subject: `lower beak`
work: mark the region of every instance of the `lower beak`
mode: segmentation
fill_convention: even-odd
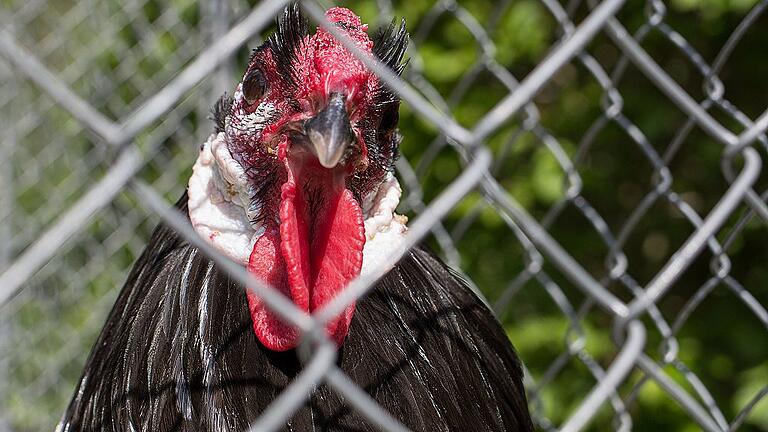
[[[320,164],[326,168],[333,168],[342,160],[347,150],[353,142],[355,138],[345,106],[345,96],[340,93],[331,93],[328,106],[314,117],[306,121],[304,127],[308,142],[308,148],[317,158]]]

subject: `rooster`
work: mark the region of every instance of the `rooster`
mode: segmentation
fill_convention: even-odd
[[[394,248],[400,247],[406,231],[406,218],[395,213],[401,191],[392,171],[398,152],[398,97],[322,27],[311,35],[297,5],[292,5],[278,19],[276,33],[253,52],[243,77],[231,97],[224,95],[214,106],[215,131],[202,146],[185,194],[176,205],[188,215],[193,228],[217,250],[242,265],[309,314],[319,309],[355,278],[377,265]],[[296,351],[301,334],[266,307],[260,298],[237,283],[171,229],[160,224],[132,270],[89,357],[74,396],[58,428],[65,431],[245,431],[303,368]],[[338,366],[377,403],[414,431],[532,431],[518,358],[499,323],[459,276],[423,248],[413,249],[379,281],[371,293],[328,322],[325,332],[338,346]],[[307,402],[286,421],[285,431],[372,430],[372,426],[324,384],[315,388]],[[371,39],[359,17],[346,8],[328,9],[325,17],[364,51],[400,74],[408,38],[404,24],[388,26]]]

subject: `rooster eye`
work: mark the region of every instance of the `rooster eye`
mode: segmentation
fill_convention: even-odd
[[[379,131],[384,132],[388,132],[392,130],[397,124],[399,120],[399,112],[396,105],[393,109],[387,109],[382,115],[379,126]]]
[[[250,104],[252,104],[262,97],[266,90],[266,81],[261,70],[257,69],[253,69],[243,78],[242,89],[245,100]]]

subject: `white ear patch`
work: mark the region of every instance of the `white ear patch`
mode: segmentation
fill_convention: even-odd
[[[203,145],[188,183],[188,206],[191,223],[198,234],[226,256],[243,265],[247,265],[255,242],[263,233],[263,227],[254,223],[261,209],[252,207],[250,187],[247,176],[238,162],[232,158],[226,143],[226,136],[224,132],[211,136]],[[365,197],[362,204],[366,237],[363,253],[362,273],[366,272],[380,264],[394,251],[403,247],[407,218],[394,213],[402,194],[399,184],[393,174],[389,173],[382,183]]]
[[[363,198],[363,212],[366,237],[363,253],[363,261],[361,273],[364,274],[384,263],[390,254],[404,247],[404,237],[407,230],[407,217],[395,214],[395,209],[399,203],[401,195],[401,189],[398,181],[393,174],[389,173],[382,183],[373,191]]]
[[[250,206],[247,178],[241,166],[231,156],[227,147],[224,132],[217,135],[211,135],[203,145],[188,184],[188,206],[191,223],[195,230],[214,247],[228,257],[246,266],[255,241],[258,227],[252,226],[247,210]]]

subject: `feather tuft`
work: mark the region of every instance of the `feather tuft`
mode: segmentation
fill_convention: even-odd
[[[214,121],[214,132],[217,134],[221,132],[224,132],[226,123],[226,118],[230,115],[234,98],[225,92],[216,102],[211,109],[211,115],[210,119]]]
[[[379,30],[374,38],[374,43],[373,52],[382,62],[399,75],[402,71],[407,63],[402,61],[403,56],[408,46],[409,36],[406,30],[405,18],[401,20],[400,26],[396,28],[394,20],[387,26]]]
[[[401,75],[409,61],[403,61],[403,57],[408,46],[409,40],[409,36],[406,29],[405,19],[402,19],[399,27],[396,27],[394,20],[387,26],[380,29],[374,37],[373,41],[374,43],[373,52],[376,57],[396,74]],[[374,97],[374,110],[384,117],[391,114],[392,109],[397,110],[399,101],[399,95],[381,81]],[[392,128],[387,128],[389,132]]]
[[[276,65],[281,74],[286,77],[290,83],[295,85],[297,77],[297,72],[295,68],[296,52],[301,46],[306,35],[308,35],[308,21],[303,15],[298,4],[295,3],[286,7],[282,15],[277,21],[277,31],[267,40],[266,44],[270,49]]]

